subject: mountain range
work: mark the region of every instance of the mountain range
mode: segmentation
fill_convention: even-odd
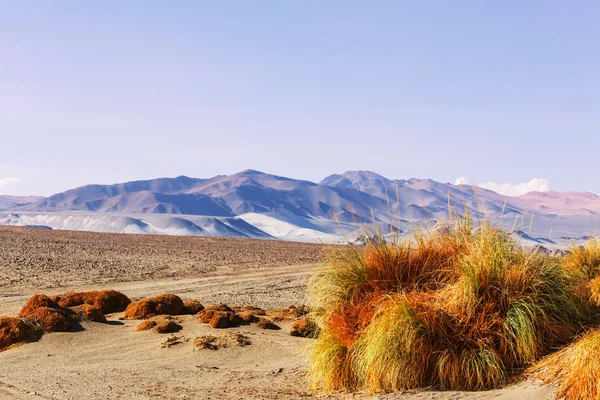
[[[389,179],[370,171],[350,171],[329,176],[317,183],[278,176],[252,170],[246,170],[232,175],[221,175],[205,179],[182,176],[104,185],[86,185],[47,197],[26,197],[0,196],[0,224],[37,226],[54,229],[68,229],[112,232],[245,237],[291,240],[336,242],[359,234],[361,224],[402,231],[419,221],[435,221],[448,218],[449,210],[462,215],[468,212],[472,215],[482,214],[526,231],[528,240],[544,242],[582,237],[593,232],[596,217],[600,212],[600,198],[592,193],[533,192],[517,197],[506,196],[483,188],[437,182],[430,179]]]

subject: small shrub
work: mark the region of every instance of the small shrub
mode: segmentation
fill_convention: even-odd
[[[31,336],[33,332],[31,325],[27,324],[19,318],[9,317],[0,317],[0,351],[3,351],[13,346],[27,341]]]
[[[174,321],[166,319],[162,319],[164,320],[159,321],[154,328],[154,330],[158,333],[164,334],[165,333],[172,333],[180,331],[182,328],[182,326],[178,324]]]
[[[71,319],[66,315],[65,310],[47,307],[40,307],[23,316],[26,318],[36,324],[45,332],[66,332],[70,330],[72,326]]]
[[[319,328],[317,324],[312,317],[308,316],[304,316],[297,320],[292,324],[292,328],[290,334],[291,336],[307,338],[313,338],[317,336],[319,332]]]
[[[199,302],[195,300],[191,300],[189,299],[183,301],[184,307],[182,314],[194,315],[203,310],[204,310],[204,306]]]
[[[112,290],[103,290],[99,291],[79,292],[68,292],[61,295],[51,297],[61,306],[64,307],[73,307],[85,304],[95,307],[100,310],[103,314],[107,314],[124,311],[131,302],[131,301],[125,294]]]
[[[105,316],[102,311],[94,306],[87,304],[84,304],[70,308],[77,317],[78,320],[86,320],[94,322],[102,323],[106,323],[108,322]]]
[[[128,305],[125,311],[124,318],[127,319],[146,319],[153,316],[162,314],[169,315],[180,315],[184,309],[183,301],[178,296],[171,294],[165,294],[153,297],[134,302]]]
[[[257,323],[257,327],[268,330],[280,330],[281,328],[271,320],[267,318],[261,317]]]

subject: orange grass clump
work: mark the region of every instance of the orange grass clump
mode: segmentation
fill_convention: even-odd
[[[70,330],[72,325],[71,320],[66,314],[65,310],[47,307],[40,307],[22,316],[34,321],[44,332],[66,332]]]
[[[545,358],[527,371],[528,375],[540,380],[544,383],[558,385],[557,398],[568,400],[600,400],[600,331],[594,330],[583,335],[579,340],[567,347]]]
[[[112,290],[103,290],[99,291],[79,292],[68,292],[61,295],[51,297],[61,306],[64,307],[73,307],[85,304],[93,306],[100,310],[104,314],[109,314],[124,311],[131,302],[131,301],[125,294]]]
[[[294,322],[290,334],[291,336],[307,338],[313,338],[317,336],[319,332],[319,328],[313,318],[309,316],[304,316]]]
[[[128,305],[125,311],[124,318],[127,319],[146,319],[153,316],[162,314],[171,315],[180,315],[184,310],[184,305],[182,300],[178,296],[171,294],[165,294],[153,297],[134,302]]]
[[[86,320],[94,322],[104,323],[108,322],[105,316],[102,311],[94,306],[87,304],[83,304],[81,305],[69,308],[79,317],[78,320]]]
[[[28,324],[19,318],[9,317],[0,317],[0,351],[3,351],[13,346],[27,341],[33,333],[33,328]]]
[[[195,300],[188,299],[183,301],[184,307],[182,314],[185,314],[194,315],[203,310],[204,306],[199,302]]]
[[[256,325],[260,328],[262,329],[271,330],[280,330],[281,328],[271,320],[267,318],[263,317],[260,317],[259,320]]]

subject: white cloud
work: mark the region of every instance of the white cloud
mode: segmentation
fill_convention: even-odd
[[[513,196],[519,196],[533,191],[546,192],[550,190],[550,182],[548,179],[540,178],[535,178],[527,182],[517,183],[508,183],[486,182],[477,185],[504,195]],[[473,180],[464,177],[460,177],[455,181],[455,185],[469,185],[473,184]]]
[[[20,183],[21,181],[18,179],[11,177],[7,177],[3,178],[0,178],[0,187],[3,187]]]

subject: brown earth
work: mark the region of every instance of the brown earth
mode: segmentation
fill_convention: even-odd
[[[48,333],[35,342],[25,344],[0,353],[0,399],[295,399],[310,398],[305,373],[307,350],[312,340],[290,335],[292,320],[277,322],[282,330],[264,330],[252,324],[223,330],[214,329],[193,315],[177,316],[182,329],[174,335],[157,333],[153,330],[136,333],[137,320],[121,320],[123,312],[107,315],[108,324],[82,321],[82,331]],[[194,299],[204,305],[221,304],[258,307],[269,310],[305,304],[306,281],[320,260],[319,255],[323,246],[270,241],[83,233],[0,227],[0,316],[16,316],[33,293],[56,295],[71,291],[77,292],[112,289],[122,292],[133,301],[166,293],[174,293],[184,299]],[[377,396],[385,400],[400,399],[550,399],[554,398],[554,388],[526,381],[501,390],[477,393],[425,391]],[[248,345],[215,346],[217,350],[199,349],[196,339],[220,335],[248,338]],[[319,398],[356,399],[373,398],[365,394],[333,394]]]

